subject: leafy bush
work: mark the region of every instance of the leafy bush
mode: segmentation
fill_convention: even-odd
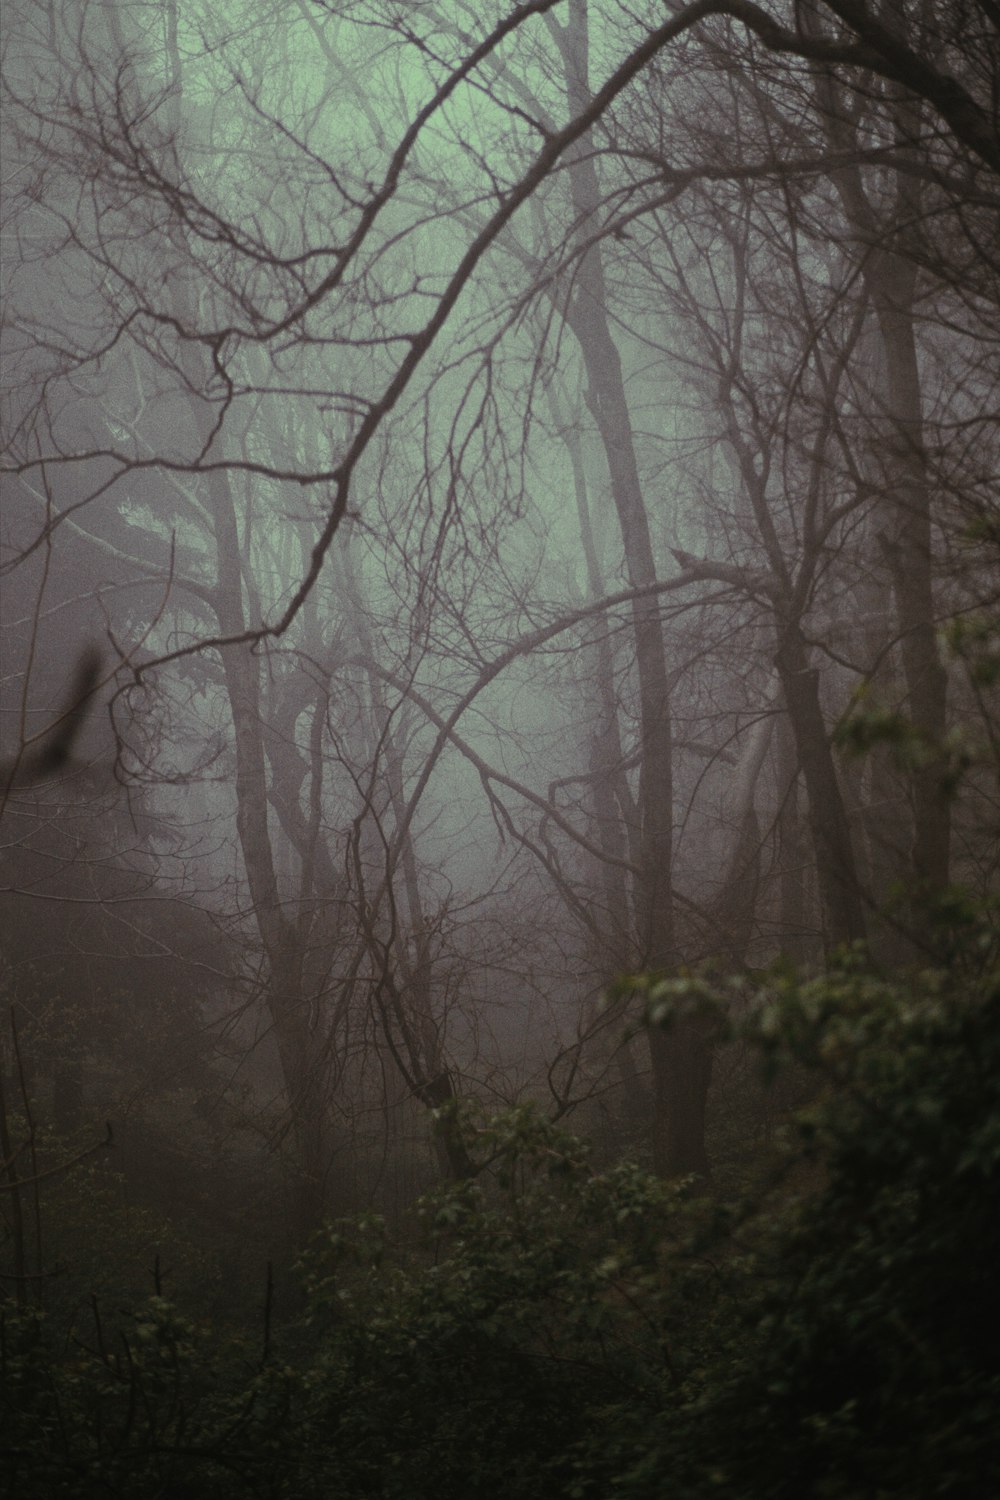
[[[711,1010],[722,1034],[752,1047],[767,1074],[806,1068],[814,1079],[810,1105],[794,1114],[738,1201],[655,1179],[628,1162],[596,1172],[584,1145],[526,1109],[477,1130],[475,1152],[492,1158],[491,1172],[435,1192],[417,1205],[418,1241],[393,1245],[377,1218],[334,1224],[316,1238],[301,1265],[306,1311],[298,1325],[261,1344],[198,1325],[156,1296],[109,1342],[95,1333],[74,1343],[34,1320],[5,1328],[3,1346],[5,1457],[18,1495],[361,1497],[580,1497],[879,1500],[883,1497],[978,1497],[1000,1486],[996,1279],[1000,1258],[1000,991],[995,926],[955,898],[938,918],[939,949],[949,962],[889,981],[854,952],[812,980],[776,972],[736,1003],[722,982],[688,975],[638,980],[654,1023],[668,1025],[679,1012]]]
[[[692,1493],[845,1496],[981,1496],[1000,1475],[996,1412],[1000,1407],[1000,1371],[995,1344],[1000,1233],[1000,999],[995,927],[954,905],[949,969],[927,969],[892,983],[872,973],[859,955],[847,955],[833,970],[804,985],[787,976],[770,982],[739,1029],[752,1038],[771,1068],[793,1059],[812,1068],[825,1087],[793,1123],[785,1151],[782,1185],[758,1197],[733,1223],[751,1245],[730,1349],[706,1371],[683,1411],[666,1410],[660,1422],[662,1476],[690,1483]],[[622,1493],[658,1494],[648,1457]],[[679,997],[653,984],[651,1004],[667,1010]],[[965,931],[960,950],[954,947],[954,923]]]

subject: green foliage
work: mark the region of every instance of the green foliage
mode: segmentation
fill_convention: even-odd
[[[855,691],[850,709],[837,728],[834,742],[851,756],[865,756],[878,747],[886,747],[895,765],[903,772],[912,773],[933,767],[936,773],[940,794],[948,798],[954,797],[968,772],[985,758],[983,748],[977,736],[964,727],[955,727],[939,741],[917,728],[906,714],[869,697],[866,688]]]
[[[792,1058],[813,1068],[822,1085],[812,1106],[797,1117],[786,1157],[792,1180],[812,1163],[821,1175],[819,1188],[799,1196],[769,1195],[754,1207],[745,1230],[755,1237],[754,1269],[740,1302],[751,1336],[742,1355],[710,1371],[683,1431],[685,1461],[715,1472],[722,1493],[769,1495],[813,1493],[826,1496],[979,1495],[999,1459],[994,1422],[1000,1375],[992,1333],[997,1318],[996,1268],[1000,1261],[1000,989],[992,944],[996,930],[985,924],[966,932],[965,967],[918,971],[900,983],[887,982],[852,953],[828,974],[800,985],[787,975],[768,987],[742,1026],[776,1067]]]
[[[254,1358],[254,1351],[234,1338],[220,1342],[213,1328],[186,1320],[167,1299],[154,1295],[112,1337],[95,1302],[92,1332],[57,1353],[45,1324],[37,1315],[5,1318],[3,1329],[3,1459],[10,1492],[28,1500],[97,1496],[150,1497],[283,1495],[304,1497],[320,1491],[299,1487],[288,1416],[300,1381],[288,1368]]]
[[[939,635],[944,655],[962,666],[978,710],[979,723],[956,723],[940,738],[923,732],[903,710],[877,698],[869,681],[857,688],[834,733],[834,743],[849,756],[864,757],[880,747],[886,749],[897,768],[909,774],[933,768],[943,797],[954,798],[972,770],[986,768],[995,772],[997,761],[996,731],[986,695],[1000,680],[1000,622],[994,614],[977,614],[957,617]]]
[[[468,1182],[434,1192],[419,1205],[423,1253],[403,1266],[383,1262],[384,1242],[376,1225],[349,1239],[340,1225],[314,1243],[305,1265],[312,1315],[325,1343],[339,1448],[362,1495],[575,1494],[579,1444],[605,1407],[622,1403],[653,1416],[669,1369],[658,1310],[664,1294],[664,1241],[679,1194],[626,1163],[603,1175],[591,1172],[583,1146],[526,1109],[501,1118],[477,1145],[493,1149],[497,1173],[490,1182]]]
[[[1000,623],[992,615],[965,615],[950,622],[943,636],[950,655],[964,663],[971,680],[979,687],[994,687],[1000,680]]]
[[[981,1496],[1000,1482],[996,1283],[1000,1254],[1000,996],[995,920],[953,891],[939,904],[935,947],[948,961],[888,979],[857,949],[811,979],[782,970],[737,987],[706,974],[633,978],[657,1024],[692,1016],[751,1050],[770,1078],[793,1070],[811,1079],[808,1106],[787,1117],[781,1137],[736,1200],[657,1180],[628,1161],[596,1171],[585,1145],[525,1108],[486,1125],[464,1122],[490,1171],[431,1193],[417,1206],[413,1238],[402,1244],[374,1216],[327,1226],[301,1261],[305,1315],[274,1337],[224,1336],[155,1296],[115,1332],[63,1335],[35,1319],[8,1320],[3,1341],[5,1459],[18,1495],[377,1497],[555,1496],[756,1500],[815,1496],[830,1500]]]

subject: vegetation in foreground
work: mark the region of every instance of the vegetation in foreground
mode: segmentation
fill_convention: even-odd
[[[91,1496],[446,1497],[794,1497],[983,1496],[1000,1482],[997,1268],[1000,1264],[1000,992],[995,926],[957,901],[941,920],[938,962],[889,982],[854,951],[811,980],[775,972],[738,998],[701,976],[642,980],[651,1020],[666,1026],[691,1012],[714,1018],[723,1043],[752,1047],[768,1076],[796,1070],[810,1078],[808,1106],[789,1116],[774,1149],[747,1169],[739,1195],[662,1182],[628,1161],[597,1171],[584,1144],[524,1109],[477,1127],[475,1149],[492,1157],[491,1170],[423,1198],[414,1210],[418,1233],[389,1236],[380,1220],[362,1218],[328,1225],[301,1260],[302,1308],[294,1319],[266,1319],[252,1337],[171,1302],[167,1285],[125,1315],[111,1302],[47,1317],[8,1304],[2,1325],[3,1465],[11,1491],[23,1497]]]

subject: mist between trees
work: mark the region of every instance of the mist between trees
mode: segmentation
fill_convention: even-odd
[[[816,0],[815,4],[428,3],[13,3],[4,30],[3,670],[2,987],[16,1020],[6,1071],[70,1160],[112,1124],[129,1191],[281,1255],[325,1218],[376,1206],[393,1216],[437,1178],[469,1179],[484,1166],[472,1120],[524,1101],[665,1177],[725,1175],[772,1128],[774,1104],[753,1096],[740,1059],[695,1010],[652,1028],[621,975],[698,969],[746,977],[783,957],[809,972],[840,946],[863,942],[886,973],[925,961],[927,906],[956,883],[984,895],[997,876],[998,301],[998,37],[995,5]],[[73,673],[89,648],[101,651],[95,705],[51,775],[18,775],[73,698]]]

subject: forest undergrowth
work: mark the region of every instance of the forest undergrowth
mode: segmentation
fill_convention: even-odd
[[[926,961],[889,978],[858,948],[809,978],[781,968],[736,986],[698,973],[622,981],[644,992],[649,1024],[668,1026],[693,1015],[715,1026],[717,1047],[749,1047],[765,1088],[793,1076],[804,1099],[724,1183],[660,1180],[634,1161],[597,1162],[587,1142],[557,1129],[532,1107],[460,1124],[482,1171],[421,1197],[402,1226],[368,1214],[324,1225],[295,1267],[297,1297],[279,1308],[269,1284],[246,1289],[247,1317],[213,1313],[208,1290],[198,1305],[198,1252],[166,1224],[151,1296],[114,1295],[115,1274],[127,1285],[126,1243],[101,1229],[102,1199],[78,1193],[83,1235],[102,1242],[101,1295],[91,1294],[96,1266],[67,1266],[49,1311],[36,1306],[34,1287],[9,1287],[0,1332],[3,1468],[10,1493],[25,1497],[399,1497],[633,1497],[982,1497],[1000,1482],[997,1267],[1000,1263],[1000,986],[995,914],[955,892],[937,907]],[[190,1265],[183,1296],[172,1293],[170,1266]],[[81,1185],[99,1168],[73,1168]]]

